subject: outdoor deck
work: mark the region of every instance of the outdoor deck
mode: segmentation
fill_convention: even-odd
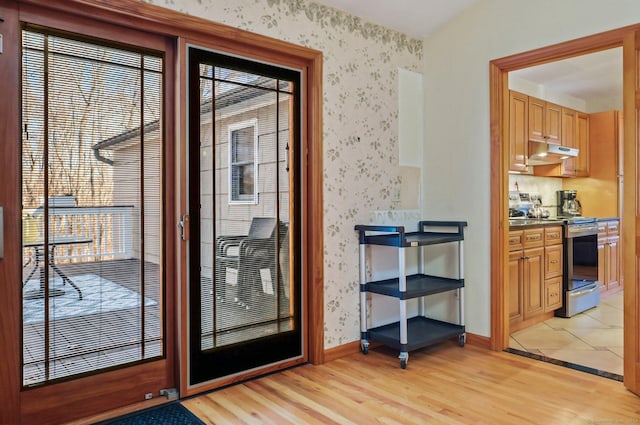
[[[122,365],[162,355],[162,321],[160,291],[160,266],[146,261],[144,271],[145,291],[144,322],[145,330],[143,336],[140,303],[141,266],[138,259],[128,259],[60,264],[60,270],[78,286],[84,296],[81,301],[77,291],[69,284],[62,286],[60,278],[50,269],[50,280],[56,288],[61,287],[65,292],[64,296],[48,298],[52,315],[49,321],[49,360],[45,359],[45,346],[44,300],[23,300],[23,355],[24,367],[23,384],[27,386]],[[206,350],[291,330],[293,323],[287,297],[279,297],[280,309],[276,309],[277,297],[256,291],[251,298],[251,303],[247,306],[219,298],[214,302],[212,279],[203,278],[201,285],[202,322],[201,349]],[[34,266],[30,264],[23,268],[23,280],[27,279]],[[28,285],[39,285],[39,273],[34,273]],[[111,296],[112,290],[118,291],[115,296]]]
[[[140,261],[135,259],[99,261],[59,265],[60,269],[83,291],[83,301],[79,300],[77,291],[68,284],[63,287],[66,295],[59,297],[50,297],[49,301],[53,316],[49,319],[49,356],[47,369],[45,355],[45,324],[43,318],[44,300],[23,300],[24,333],[23,353],[24,369],[23,382],[25,386],[155,357],[162,355],[162,322],[160,296],[160,269],[157,264],[145,263],[144,272],[145,289],[144,326],[144,336],[142,330],[141,310],[139,298],[140,290],[139,286],[141,272]],[[23,280],[30,274],[33,265],[27,265],[23,270]],[[100,289],[92,296],[90,287],[97,283]],[[31,285],[39,282],[39,272],[32,277]],[[111,288],[114,300],[105,300]],[[51,280],[55,274],[51,270]]]

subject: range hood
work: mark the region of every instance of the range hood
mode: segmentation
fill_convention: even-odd
[[[555,164],[560,163],[564,160],[570,158],[574,158],[578,156],[578,149],[549,143],[539,142],[534,142],[530,141],[528,146],[529,150],[528,165],[533,166],[538,165]]]

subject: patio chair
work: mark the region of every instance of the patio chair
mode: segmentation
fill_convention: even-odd
[[[249,309],[254,292],[262,292],[262,283],[261,270],[269,269],[272,283],[276,283],[276,263],[278,259],[276,235],[279,229],[281,243],[287,232],[287,225],[270,217],[254,217],[247,235],[220,236],[216,238],[216,274],[217,278],[216,295],[220,300],[234,302],[243,307]],[[228,282],[227,275],[230,269],[235,270],[236,277],[235,282]]]

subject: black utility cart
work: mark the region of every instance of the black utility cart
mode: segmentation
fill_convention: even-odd
[[[464,286],[463,253],[464,228],[468,223],[461,221],[419,221],[417,232],[405,232],[404,226],[364,225],[356,225],[355,230],[359,232],[360,255],[360,298],[361,320],[361,349],[364,354],[368,353],[370,341],[376,341],[400,350],[400,368],[406,368],[408,360],[408,352],[452,338],[457,337],[460,346],[464,346],[465,338],[463,290]],[[458,276],[454,278],[425,274],[426,246],[446,243],[457,243],[458,262]],[[398,248],[398,277],[379,281],[370,281],[367,277],[366,251],[368,247],[385,246]],[[369,329],[367,310],[367,292],[397,298],[399,302],[399,321]],[[425,317],[425,297],[434,294],[453,290],[458,290],[458,323],[451,323],[432,319]],[[418,249],[418,273],[406,276],[406,255],[408,250]],[[407,318],[407,300],[418,298],[418,316]]]

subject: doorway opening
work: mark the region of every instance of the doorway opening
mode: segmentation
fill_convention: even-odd
[[[523,229],[520,215],[530,211],[535,201],[545,214],[538,221],[539,229],[551,229],[554,225],[563,231],[562,240],[536,248],[509,248],[510,334],[508,349],[622,381],[623,367],[623,308],[620,237],[623,228],[620,218],[622,214],[622,83],[623,77],[622,48],[618,47],[520,69],[508,72],[509,104],[509,148],[510,158],[508,186],[510,230],[514,236]],[[559,161],[537,155],[542,144],[536,137],[547,135],[558,135],[561,146],[574,149],[577,156]],[[576,226],[591,226],[591,232],[575,239],[571,237]],[[520,136],[514,127],[524,123],[530,131]],[[563,130],[555,132],[550,123],[555,113],[558,118],[557,123]],[[540,253],[540,269],[531,265],[536,253]],[[563,224],[559,219],[592,224]],[[540,124],[546,124],[540,133],[536,133]],[[528,274],[516,276],[517,269]],[[513,108],[521,108],[521,118]],[[565,199],[567,194],[573,195],[569,201]]]
[[[492,284],[492,318],[491,347],[496,350],[503,350],[509,346],[509,304],[510,292],[505,284],[509,271],[508,265],[509,217],[508,199],[505,195],[509,191],[508,172],[509,163],[508,132],[508,108],[504,108],[509,98],[508,73],[522,68],[623,46],[623,99],[624,133],[623,144],[625,169],[630,172],[636,169],[635,156],[637,149],[637,106],[634,101],[638,75],[637,25],[634,25],[495,60],[490,62],[491,134],[492,154],[491,194]],[[636,393],[638,386],[636,379],[637,361],[636,314],[638,308],[635,285],[626,285],[623,297],[624,313],[624,366],[624,385]],[[624,186],[624,206],[622,216],[624,227],[621,235],[623,258],[623,273],[627,280],[638,279],[635,267],[636,251],[635,236],[637,185],[633,179],[627,179]]]

